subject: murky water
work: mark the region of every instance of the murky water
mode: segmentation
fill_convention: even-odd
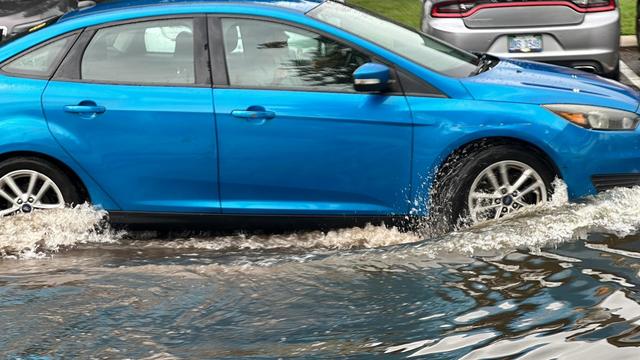
[[[126,234],[100,229],[101,214],[87,207],[0,220],[0,358],[21,359],[91,358],[106,359],[275,359],[311,358],[326,359],[417,358],[440,359],[640,359],[640,236],[634,235],[640,227],[640,189],[618,189],[577,204],[568,204],[562,194],[552,203],[518,216],[478,227],[427,239],[429,233],[407,234],[381,227],[277,236],[179,236],[159,240],[154,233]]]

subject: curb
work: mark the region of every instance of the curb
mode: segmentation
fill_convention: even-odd
[[[621,36],[620,41],[620,46],[621,48],[634,47],[638,46],[637,37],[634,35],[624,35],[626,36]]]

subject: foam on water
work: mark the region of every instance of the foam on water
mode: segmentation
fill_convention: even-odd
[[[457,256],[502,255],[520,249],[538,249],[584,238],[587,234],[596,232],[624,237],[634,234],[640,229],[640,187],[631,189],[618,188],[574,203],[569,203],[566,185],[557,180],[554,184],[555,192],[553,200],[543,205],[525,210],[502,219],[434,237],[430,232],[428,223],[418,233],[405,233],[397,229],[370,225],[363,228],[346,229],[328,232],[315,232],[265,236],[244,234],[219,237],[205,234],[196,236],[178,236],[167,242],[142,242],[135,244],[140,246],[223,251],[228,250],[258,250],[295,249],[308,250],[316,249],[347,250],[382,248],[416,243],[412,245],[389,249],[389,253],[404,254],[414,254],[422,257],[437,258]],[[147,233],[148,239],[154,236]]]
[[[422,238],[418,234],[403,232],[394,227],[368,225],[362,228],[343,229],[326,232],[319,231],[294,233],[277,235],[264,235],[238,234],[230,236],[219,236],[203,233],[195,235],[173,234],[170,241],[150,241],[144,240],[136,242],[135,245],[146,247],[160,247],[222,251],[233,250],[306,250],[321,249],[338,250],[369,249],[385,247],[394,245],[419,242]],[[145,238],[150,239],[155,238],[154,233],[145,233],[143,234],[131,234],[136,238]]]
[[[497,221],[492,221],[448,234],[436,241],[426,242],[416,248],[422,252],[432,257],[440,256],[451,253],[467,255],[478,255],[502,253],[524,248],[535,249],[559,245],[567,241],[583,239],[590,233],[610,234],[620,237],[636,234],[640,228],[640,187],[614,189],[585,199],[577,203],[569,203],[566,185],[560,181],[556,181],[554,199],[546,204],[525,210]]]
[[[60,209],[23,214],[8,217],[0,218],[0,257],[38,258],[45,257],[62,249],[72,247],[79,244],[94,243],[112,243],[117,241],[120,235],[112,231],[104,224],[105,212],[96,209],[88,205],[82,205],[74,208]]]
[[[555,195],[553,201],[541,206],[525,210],[509,217],[436,237],[430,238],[428,223],[421,232],[406,233],[394,228],[370,225],[363,228],[355,228],[324,232],[312,232],[277,235],[262,235],[240,234],[229,236],[219,236],[212,234],[173,234],[166,240],[156,240],[159,235],[153,232],[125,234],[112,231],[103,224],[104,212],[85,205],[70,209],[64,209],[16,216],[0,219],[0,257],[42,257],[80,244],[95,243],[115,243],[126,237],[134,240],[125,241],[122,246],[133,245],[138,248],[162,248],[218,251],[307,250],[349,250],[383,248],[414,243],[418,244],[400,247],[395,253],[412,253],[417,256],[431,258],[449,257],[454,254],[466,256],[483,255],[499,255],[523,248],[538,249],[585,237],[589,233],[595,232],[611,234],[622,237],[636,233],[640,227],[640,187],[631,189],[615,189],[587,199],[578,203],[569,203],[566,186],[558,180],[555,185]]]

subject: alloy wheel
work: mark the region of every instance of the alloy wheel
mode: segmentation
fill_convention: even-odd
[[[36,209],[50,209],[63,208],[65,205],[65,200],[60,189],[50,178],[43,174],[32,170],[18,170],[7,174],[0,178],[0,216],[4,216],[20,212],[25,213],[29,213]]]
[[[524,163],[516,161],[502,161],[490,165],[477,176],[471,187],[468,199],[469,214],[473,223],[478,223],[489,220],[501,218],[515,211],[546,202],[548,198],[547,186],[542,178],[535,169]]]

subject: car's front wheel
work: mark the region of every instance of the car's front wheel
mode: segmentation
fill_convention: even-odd
[[[486,146],[478,145],[465,150],[452,158],[443,168],[432,190],[430,211],[433,225],[443,230],[449,230],[457,226],[471,225],[498,219],[525,208],[541,204],[549,200],[552,192],[552,184],[555,174],[552,168],[541,154],[519,146],[507,145]]]
[[[482,222],[493,219],[498,219],[518,210],[526,207],[540,204],[548,200],[548,189],[545,181],[537,170],[527,163],[513,160],[506,160],[493,163],[476,176],[468,192],[467,209],[470,219],[474,223]]]
[[[66,174],[59,167],[45,160],[25,157],[6,160],[0,163],[0,217],[17,213],[30,213],[36,210],[41,210],[62,208],[68,205],[80,203],[82,198],[76,186]]]

